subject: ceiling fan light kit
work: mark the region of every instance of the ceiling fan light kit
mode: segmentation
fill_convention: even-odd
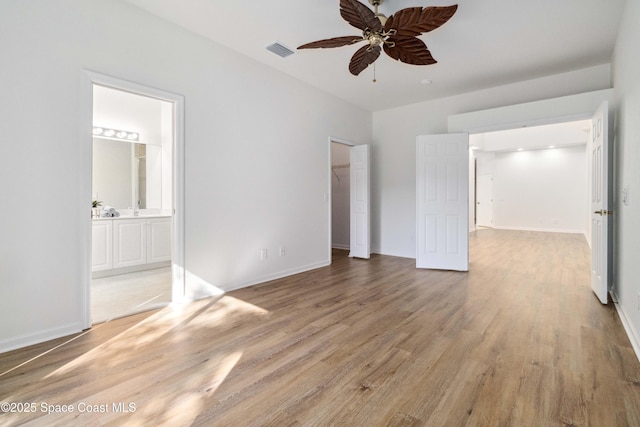
[[[448,21],[456,13],[457,5],[438,7],[414,7],[403,9],[388,17],[378,12],[378,7],[384,0],[367,0],[375,8],[373,10],[356,0],[340,0],[340,14],[349,24],[362,31],[362,36],[344,36],[321,40],[301,45],[297,49],[324,48],[331,48],[349,45],[365,41],[366,45],[357,50],[351,59],[349,66],[350,72],[356,76],[377,60],[383,50],[393,59],[412,65],[429,65],[437,62],[432,56],[424,42],[416,37],[422,34],[438,28]]]

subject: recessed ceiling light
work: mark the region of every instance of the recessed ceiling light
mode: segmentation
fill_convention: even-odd
[[[551,145],[547,148],[552,149],[556,147],[553,145]]]
[[[518,148],[517,151],[523,151],[523,148]]]
[[[420,84],[423,85],[429,85],[433,82],[432,81],[428,79],[424,79],[420,81]]]

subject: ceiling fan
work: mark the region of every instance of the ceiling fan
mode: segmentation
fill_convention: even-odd
[[[413,7],[403,9],[388,17],[378,12],[378,7],[385,0],[368,0],[374,7],[373,11],[363,4],[356,0],[340,0],[340,15],[351,25],[363,31],[361,36],[344,36],[316,41],[299,46],[298,49],[324,48],[331,48],[349,45],[364,41],[369,43],[361,48],[352,56],[349,66],[350,72],[356,76],[379,58],[382,49],[392,58],[408,64],[419,65],[429,65],[437,62],[432,56],[424,42],[416,37],[422,34],[433,30],[443,25],[453,16],[457,9],[457,5],[441,7]]]

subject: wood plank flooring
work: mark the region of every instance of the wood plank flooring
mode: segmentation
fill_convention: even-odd
[[[78,336],[61,339],[0,355],[0,402],[36,403],[35,413],[0,413],[0,425],[83,425],[358,426],[640,426],[640,366],[612,305],[602,306],[590,290],[588,246],[581,235],[489,230],[474,232],[470,239],[471,269],[469,273],[415,270],[415,260],[378,255],[369,260],[349,259],[344,251],[335,251],[332,266],[228,293],[220,299],[200,301],[183,307],[170,307],[109,322]],[[68,414],[46,405],[73,405]],[[54,409],[48,416],[42,409]]]

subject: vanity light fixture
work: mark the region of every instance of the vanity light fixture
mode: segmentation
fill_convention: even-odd
[[[119,130],[94,126],[93,129],[93,135],[97,137],[102,137],[112,139],[131,141],[135,142],[139,141],[139,133]]]

